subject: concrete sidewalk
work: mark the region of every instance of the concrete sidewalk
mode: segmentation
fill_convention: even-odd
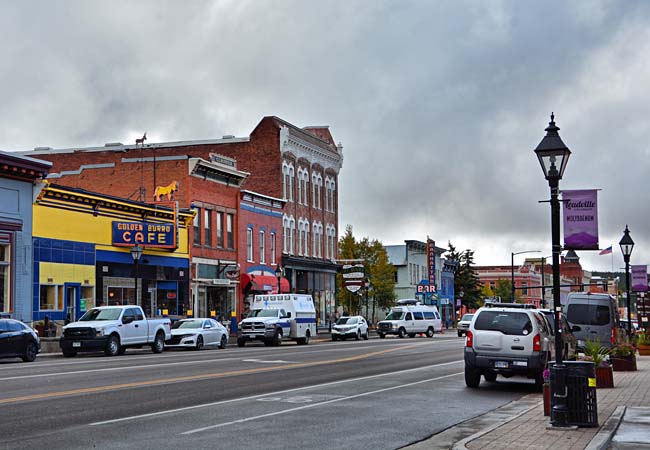
[[[638,408],[650,406],[650,356],[637,356],[637,372],[614,372],[614,389],[597,389],[598,427],[558,431],[550,427],[549,417],[543,415],[543,403],[542,394],[530,394],[517,401],[439,433],[426,440],[408,447],[409,450],[436,450],[444,448],[458,450],[503,450],[507,449],[528,450],[570,450],[641,449],[650,449],[650,408]]]

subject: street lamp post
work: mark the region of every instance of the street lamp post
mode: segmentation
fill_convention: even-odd
[[[561,304],[560,297],[560,272],[559,259],[561,251],[560,236],[560,202],[558,198],[559,190],[559,181],[561,180],[571,152],[561,139],[558,133],[559,129],[554,122],[554,116],[552,112],[549,126],[545,129],[547,133],[535,150],[537,156],[544,174],[549,184],[551,196],[550,202],[551,206],[552,256],[554,329],[559,331],[560,325]],[[568,416],[566,374],[566,367],[563,363],[562,358],[563,347],[560,333],[555,332],[555,350],[556,360],[553,368],[555,373],[551,383],[557,382],[557,386],[552,386],[552,401],[551,422],[553,426],[562,427],[567,426]]]
[[[275,272],[278,282],[278,294],[282,293],[281,292],[281,279],[283,275],[283,270],[280,265],[277,265]]]
[[[538,253],[541,251],[537,250],[532,251],[528,250],[530,251],[526,251],[511,253],[511,281],[512,299],[512,303],[515,303],[515,291],[514,272],[514,256],[517,255],[527,253]]]
[[[138,300],[138,275],[139,262],[143,252],[143,247],[138,244],[131,248],[131,255],[134,262],[134,277],[135,291],[134,298],[136,306],[141,304]]]
[[[629,232],[627,224],[623,236],[619,243],[624,259],[625,264],[626,280],[627,309],[627,332],[628,336],[631,336],[631,306],[630,283],[630,268],[629,263],[634,244]]]

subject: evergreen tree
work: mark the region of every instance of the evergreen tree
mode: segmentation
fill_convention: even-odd
[[[449,260],[457,262],[458,266],[454,279],[454,289],[456,298],[460,298],[462,292],[462,301],[464,305],[470,308],[474,308],[479,307],[482,303],[481,283],[474,269],[474,252],[471,250],[466,250],[461,253],[453,246],[451,242],[448,242],[448,250],[444,256]]]

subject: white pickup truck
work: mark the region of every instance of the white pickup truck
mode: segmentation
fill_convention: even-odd
[[[169,319],[146,319],[140,306],[126,305],[124,306],[110,306],[93,308],[89,310],[77,321],[64,326],[59,344],[65,357],[74,357],[78,352],[91,351],[104,351],[107,356],[121,355],[129,347],[141,347],[149,344],[154,353],[161,353],[164,349],[164,342],[171,338],[171,324]]]

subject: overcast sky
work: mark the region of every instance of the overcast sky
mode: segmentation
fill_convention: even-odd
[[[357,237],[377,238],[387,245],[429,236],[444,248],[449,240],[459,249],[473,249],[478,264],[510,264],[511,251],[541,250],[540,256],[550,256],[550,214],[548,185],[533,151],[544,135],[551,111],[572,154],[560,187],[566,189],[599,188],[600,248],[614,244],[614,258],[587,251],[578,253],[586,270],[617,270],[624,265],[618,245],[626,222],[636,243],[631,263],[650,264],[650,1],[381,1],[377,0],[169,1],[66,1],[21,2],[0,0],[0,25],[4,37],[0,42],[0,150],[27,150],[39,146],[63,147],[100,145],[116,141],[130,143],[145,130],[152,142],[219,138],[227,133],[246,137],[264,115],[275,115],[298,126],[329,125],[335,140],[344,146],[344,163],[339,180],[340,230],[351,224]]]

